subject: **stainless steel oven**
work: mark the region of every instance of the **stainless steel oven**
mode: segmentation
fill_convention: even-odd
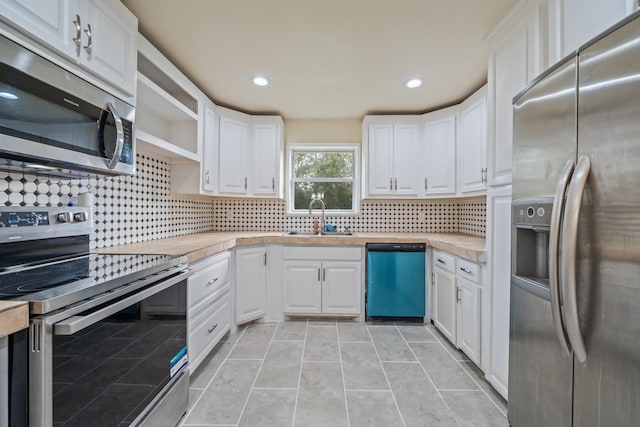
[[[91,226],[91,211],[85,208],[1,208],[0,213],[0,299],[29,300],[30,314],[30,329],[10,336],[8,348],[9,382],[9,426],[118,426],[122,425],[175,426],[186,411],[188,398],[188,352],[186,344],[186,280],[188,276],[186,258],[163,255],[112,255],[88,253],[88,230]]]
[[[6,170],[17,169],[33,169],[41,173],[50,169],[59,174],[80,175],[88,173],[114,174],[133,174],[135,170],[135,147],[134,128],[135,108],[1,35],[0,38],[0,167]]]

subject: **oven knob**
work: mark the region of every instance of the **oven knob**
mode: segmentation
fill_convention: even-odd
[[[62,223],[67,223],[72,221],[72,217],[70,212],[62,212],[64,213],[59,213],[57,216],[57,220]]]
[[[85,212],[76,212],[78,213],[74,213],[73,218],[75,222],[83,222],[87,220],[87,216]]]

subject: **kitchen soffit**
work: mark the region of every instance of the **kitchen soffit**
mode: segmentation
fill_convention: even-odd
[[[208,95],[217,103],[251,113],[278,113],[289,119],[310,119],[359,118],[366,114],[423,112],[460,101],[485,82],[487,73],[487,35],[517,0],[406,0],[384,1],[356,0],[327,0],[320,2],[297,0],[256,1],[252,0],[217,1],[203,0],[121,0],[138,17],[140,31]],[[414,77],[422,77],[425,83],[417,89],[407,89],[403,83]],[[257,75],[264,75],[270,79],[269,87],[256,87],[251,80]]]

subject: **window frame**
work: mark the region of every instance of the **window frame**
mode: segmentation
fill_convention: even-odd
[[[347,152],[353,154],[353,176],[352,180],[331,178],[324,178],[314,179],[315,182],[352,182],[352,209],[325,209],[326,215],[343,216],[355,215],[359,213],[360,161],[360,144],[356,143],[332,143],[328,144],[306,143],[291,143],[287,145],[288,172],[287,170],[287,214],[303,216],[308,215],[308,209],[295,209],[294,196],[295,192],[294,187],[295,183],[304,181],[294,179],[294,165],[293,158],[295,152]]]

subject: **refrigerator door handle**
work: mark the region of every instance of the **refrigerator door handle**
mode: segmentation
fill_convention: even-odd
[[[550,288],[552,313],[554,328],[562,349],[567,356],[571,356],[571,352],[568,341],[565,329],[565,322],[562,316],[561,305],[562,298],[560,294],[560,284],[558,256],[558,249],[560,237],[560,223],[562,216],[565,195],[574,167],[573,159],[569,159],[565,164],[559,181],[556,187],[550,222],[548,261],[549,275],[549,284]]]
[[[576,257],[578,226],[580,212],[583,193],[590,171],[590,159],[583,155],[579,159],[569,186],[562,227],[562,248],[561,257],[562,267],[561,276],[563,303],[567,333],[571,346],[578,361],[584,363],[587,357],[585,346],[580,329],[577,303],[576,280]]]

